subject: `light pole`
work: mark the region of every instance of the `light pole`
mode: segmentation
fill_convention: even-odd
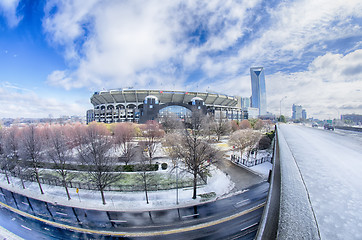
[[[178,205],[179,204],[178,197],[178,159],[176,159],[176,204]]]
[[[284,99],[288,97],[286,96],[284,96],[280,101],[280,118],[282,114],[281,113],[281,104]]]

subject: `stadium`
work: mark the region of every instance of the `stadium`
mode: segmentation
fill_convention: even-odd
[[[92,96],[90,100],[95,108],[87,111],[87,122],[95,121],[108,123],[119,122],[136,122],[143,123],[149,120],[156,120],[161,121],[170,114],[176,115],[183,120],[191,116],[193,111],[199,110],[206,114],[212,116],[217,120],[221,119],[240,120],[247,118],[247,112],[241,110],[240,98],[223,94],[206,92],[193,92],[177,91],[155,90],[143,90],[121,89],[114,90],[95,92]]]

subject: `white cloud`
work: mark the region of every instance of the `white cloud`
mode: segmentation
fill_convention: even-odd
[[[287,74],[279,72],[268,76],[266,76],[268,101],[269,110],[276,113],[279,112],[280,102],[284,95],[288,97],[283,101],[283,113],[287,115],[291,115],[291,108],[292,104],[300,104],[306,109],[310,116],[325,118],[335,118],[340,114],[355,113],[362,114],[362,97],[361,93],[362,83],[362,50],[357,50],[346,55],[328,53],[315,59],[310,65],[308,71]]]
[[[246,11],[256,5],[257,1],[244,1],[237,3],[233,1],[162,1],[158,0],[148,1],[86,1],[63,1],[51,0],[45,9],[47,13],[43,21],[43,25],[51,42],[63,46],[65,50],[65,56],[68,61],[74,63],[70,70],[63,71],[65,79],[53,78],[59,75],[59,70],[49,76],[48,82],[53,85],[58,85],[66,88],[87,86],[110,87],[119,87],[133,85],[145,72],[155,77],[159,72],[161,67],[171,64],[180,64],[184,66],[183,71],[189,71],[201,64],[203,56],[208,52],[222,50],[233,45],[243,34],[243,22],[247,15]],[[193,31],[205,31],[207,35],[203,44],[197,44],[192,41],[203,41],[203,39],[193,39]],[[183,73],[169,73],[169,77],[179,77],[178,81],[183,82]],[[54,14],[52,9],[57,9]],[[165,79],[164,84],[169,80]],[[160,76],[164,76],[163,72]]]
[[[305,61],[304,54],[312,51],[322,55],[326,50],[325,42],[352,37],[362,36],[362,26],[361,21],[356,22],[351,19],[361,19],[362,15],[362,2],[358,0],[343,1],[343,0],[332,1],[324,0],[301,0],[299,1],[284,1],[275,7],[269,9],[270,20],[258,29],[253,29],[253,36],[252,40],[236,49],[238,53],[226,59],[222,58],[212,58],[209,64],[211,69],[214,63],[217,68],[220,63],[225,66],[221,69],[228,69],[231,65],[236,69],[248,68],[252,66],[257,65],[268,67],[274,67],[276,63],[297,66],[300,61]],[[234,73],[238,73],[237,69]]]
[[[86,87],[95,89],[127,87],[132,86],[136,88],[179,88],[199,90],[207,89],[234,95],[251,96],[249,68],[253,66],[264,66],[267,84],[269,108],[272,112],[279,113],[280,98],[289,95],[282,103],[289,108],[294,103],[302,104],[311,115],[328,116],[327,112],[348,111],[342,109],[347,108],[351,111],[361,112],[359,92],[355,90],[361,88],[361,41],[340,51],[336,45],[331,51],[328,45],[338,40],[362,36],[362,2],[358,0],[338,0],[334,1],[316,0],[283,1],[277,5],[265,7],[261,1],[223,1],[219,0],[205,1],[182,0],[172,1],[150,0],[121,1],[109,0],[73,1],[50,0],[47,4],[43,27],[51,43],[65,48],[65,57],[69,65],[67,69],[57,70],[48,76],[48,83],[68,89]],[[187,81],[189,73],[194,71],[207,73],[194,82]],[[283,73],[283,69],[294,68],[295,73]]]
[[[20,0],[1,0],[0,3],[0,14],[2,15],[6,18],[8,26],[12,28],[17,26],[20,21],[21,21],[23,17],[18,15],[17,12],[17,8],[19,4]]]
[[[46,117],[50,114],[56,117],[63,115],[85,115],[85,109],[89,106],[86,99],[84,104],[74,102],[74,100],[70,99],[68,100],[64,98],[60,100],[53,98],[46,98],[31,90],[23,88],[6,82],[0,84],[0,106],[5,106],[0,109],[0,115],[13,118],[24,117],[35,118]]]

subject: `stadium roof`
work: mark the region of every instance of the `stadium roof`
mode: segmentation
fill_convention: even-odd
[[[91,103],[95,106],[99,105],[116,104],[121,104],[126,105],[130,103],[142,104],[145,98],[150,95],[158,97],[160,104],[172,102],[179,103],[186,103],[190,102],[192,98],[197,97],[202,98],[207,106],[227,106],[234,107],[237,105],[238,101],[236,97],[223,94],[203,92],[193,92],[177,91],[155,90],[132,90],[129,89],[125,90],[114,90],[95,92],[91,98]]]

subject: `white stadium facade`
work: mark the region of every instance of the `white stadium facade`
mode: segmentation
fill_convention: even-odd
[[[200,110],[206,114],[212,116],[217,120],[240,120],[248,118],[246,109],[241,108],[240,98],[223,94],[206,92],[167,91],[165,90],[146,90],[121,89],[117,90],[100,91],[93,94],[90,100],[95,108],[87,111],[87,123],[94,121],[107,123],[120,122],[136,122],[143,123],[149,120],[157,120],[161,122],[168,114],[176,115],[182,119],[189,118],[194,110]]]

